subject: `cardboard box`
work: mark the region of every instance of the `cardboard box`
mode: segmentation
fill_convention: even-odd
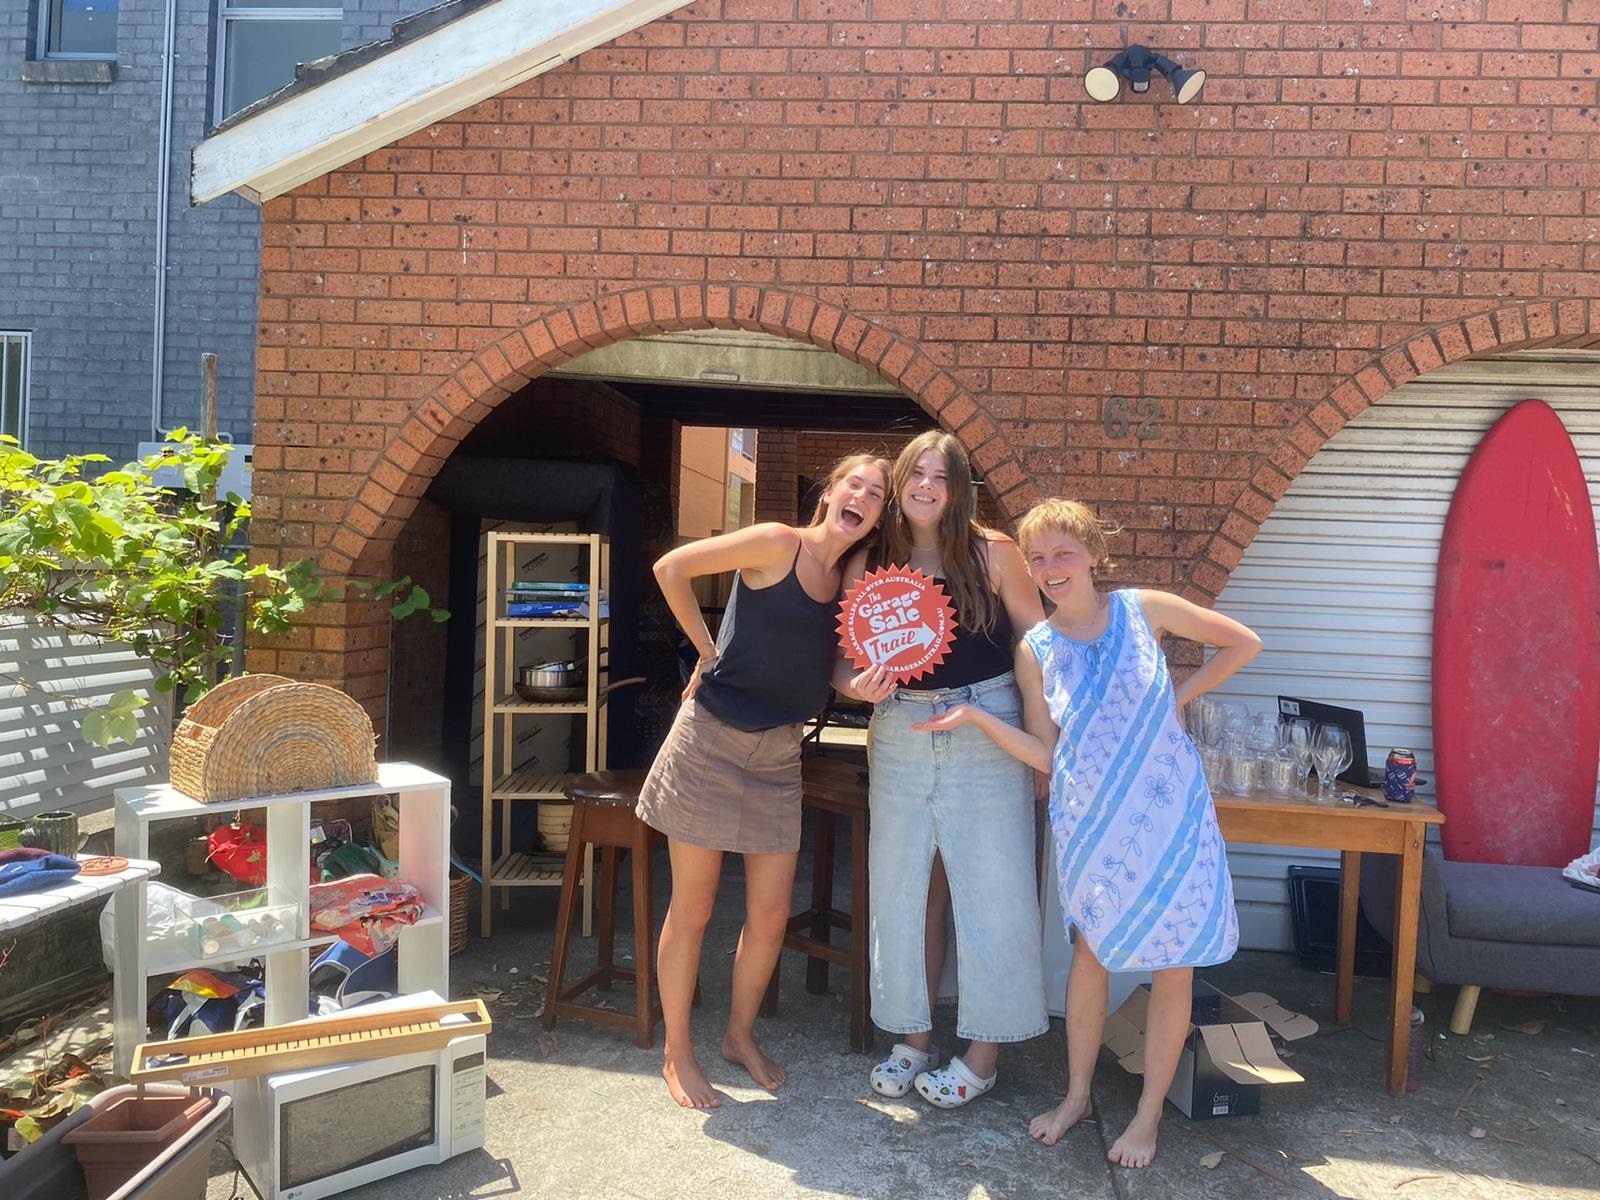
[[[1261,1087],[1305,1080],[1282,1061],[1272,1043],[1268,1028],[1289,1042],[1315,1033],[1318,1024],[1306,1016],[1291,1013],[1262,992],[1230,997],[1197,978],[1194,983],[1190,1029],[1168,1097],[1185,1116],[1198,1120],[1231,1115],[1252,1115],[1259,1112]],[[1150,990],[1140,986],[1105,1023],[1104,1044],[1131,1075],[1144,1073],[1144,1038]]]

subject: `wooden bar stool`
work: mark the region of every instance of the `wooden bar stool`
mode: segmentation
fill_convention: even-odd
[[[635,816],[634,811],[646,774],[643,770],[595,772],[578,777],[565,789],[573,807],[542,1027],[550,1030],[561,1015],[615,1027],[634,1028],[640,1048],[653,1045],[653,1028],[662,1015],[654,984],[651,842],[659,836]],[[586,844],[600,849],[599,916],[596,969],[570,984],[563,984]],[[633,916],[634,968],[613,965],[617,860],[624,850],[631,853]],[[607,990],[615,981],[634,984],[635,1012],[630,1014],[581,1002],[577,998],[590,989]]]
[[[783,947],[808,955],[806,988],[815,995],[827,992],[829,964],[845,966],[849,972],[850,1046],[855,1053],[871,1051],[873,1031],[869,1015],[868,914],[868,849],[869,827],[867,773],[859,763],[819,754],[806,757],[803,767],[803,808],[816,814],[811,906],[789,918]],[[851,841],[851,912],[842,912],[834,906],[836,827],[840,820],[849,820]],[[775,968],[762,1007],[762,1014],[769,1017],[777,1012],[780,970]],[[838,929],[847,935],[842,945],[833,945],[832,931]]]

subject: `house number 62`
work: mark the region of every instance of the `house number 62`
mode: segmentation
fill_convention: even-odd
[[[1132,401],[1113,396],[1105,401],[1103,413],[1105,434],[1112,439],[1122,439],[1127,437],[1131,430],[1136,440],[1144,440],[1156,434],[1161,415],[1160,401],[1147,397]]]

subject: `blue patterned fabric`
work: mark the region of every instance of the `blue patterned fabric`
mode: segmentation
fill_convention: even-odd
[[[1110,592],[1107,631],[1091,642],[1076,642],[1043,621],[1022,639],[1041,664],[1046,704],[1060,731],[1053,755],[1049,809],[1063,913],[1068,930],[1075,926],[1107,970],[1125,971],[1213,965],[1231,959],[1238,945],[1238,931],[1231,879],[1211,797],[1197,751],[1179,723],[1167,664],[1135,590]]]

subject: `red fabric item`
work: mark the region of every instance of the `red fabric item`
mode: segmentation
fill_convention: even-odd
[[[314,930],[337,933],[340,938],[368,956],[384,953],[396,943],[401,927],[414,924],[424,911],[423,897],[414,886],[402,880],[387,880],[375,875],[362,874],[315,884],[310,889],[311,924]]]
[[[266,881],[266,849],[265,831],[260,827],[244,821],[235,826],[223,826],[213,831],[208,837],[209,857],[220,869],[241,882],[251,886],[263,886]]]

